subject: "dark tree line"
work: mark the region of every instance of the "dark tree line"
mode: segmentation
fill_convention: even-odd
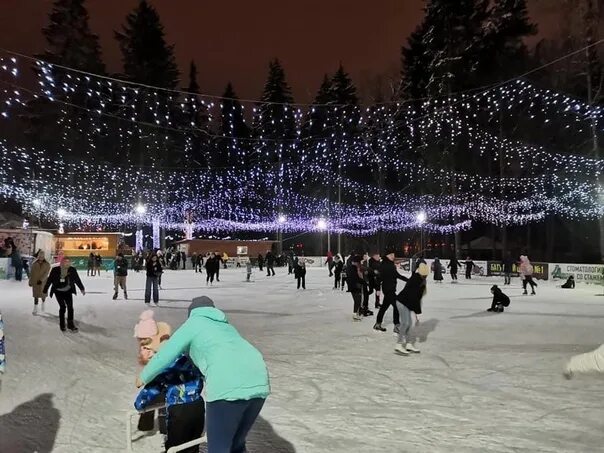
[[[55,0],[44,34],[48,43],[40,58],[51,63],[144,85],[134,94],[121,92],[119,88],[95,87],[93,78],[87,89],[100,90],[110,115],[96,115],[97,106],[85,92],[69,94],[68,103],[60,104],[37,98],[21,114],[29,142],[69,160],[86,158],[117,164],[168,167],[231,167],[236,166],[277,168],[295,159],[299,149],[291,144],[300,142],[317,154],[337,155],[349,152],[350,137],[360,137],[364,153],[374,154],[373,166],[368,169],[334,158],[329,169],[335,181],[339,175],[366,183],[368,173],[374,186],[395,191],[456,194],[455,182],[444,185],[427,180],[411,188],[406,176],[382,164],[383,152],[452,172],[460,171],[487,176],[511,177],[528,176],[523,169],[477,155],[463,131],[454,130],[453,120],[437,138],[397,127],[401,118],[416,115],[420,123],[424,99],[453,100],[462,93],[477,93],[598,40],[601,0],[560,0],[567,19],[558,39],[540,42],[534,52],[526,46],[526,38],[537,34],[537,26],[529,17],[526,0],[426,0],[424,18],[402,48],[400,87],[384,104],[370,105],[365,123],[359,124],[361,103],[354,82],[341,64],[334,74],[324,74],[313,103],[300,116],[282,64],[276,59],[269,63],[267,79],[254,111],[247,111],[230,82],[214,108],[198,94],[204,91],[198,84],[198,66],[192,61],[187,76],[180,74],[174,54],[174,46],[167,41],[159,15],[150,2],[141,0],[115,35],[122,53],[123,71],[107,75],[97,34],[92,33],[84,0]],[[569,135],[559,123],[544,124],[543,119],[515,105],[513,112],[495,118],[480,111],[472,120],[474,125],[498,137],[519,140],[564,152],[584,153],[600,158],[600,145],[595,128]],[[594,104],[602,104],[604,79],[597,46],[587,52],[530,75],[529,79]],[[297,187],[301,193],[326,196],[335,202],[340,195],[334,184]],[[403,155],[395,144],[411,137],[415,145]],[[159,118],[171,118],[168,127],[155,127]],[[58,71],[61,85],[67,72]],[[498,235],[505,242],[507,233],[504,229]],[[526,239],[530,247],[530,228]],[[578,147],[578,133],[583,139]]]

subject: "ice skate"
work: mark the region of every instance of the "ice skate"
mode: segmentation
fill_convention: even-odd
[[[532,295],[536,295],[536,292],[533,290],[531,294]]]
[[[374,315],[373,311],[372,311],[368,309],[364,310],[364,311],[362,315],[365,317],[369,317]]]
[[[38,313],[38,305],[34,305],[33,312],[32,310],[32,315],[36,316]]]
[[[412,343],[407,343],[405,347],[405,348],[408,352],[415,353],[420,353],[420,350],[415,347]]]
[[[485,311],[489,312],[491,312],[495,311],[491,308],[490,308]]]
[[[354,315],[353,313],[352,319],[355,323],[356,322],[362,321],[362,316],[357,313],[355,313]]]
[[[400,332],[399,325],[395,325],[395,327],[393,329],[393,334],[397,334],[397,336]]]
[[[117,299],[118,295],[118,294],[119,293],[115,292],[112,299],[115,300]]]
[[[80,330],[75,326],[70,326],[72,327],[68,327],[68,331],[69,330],[72,332],[76,333]]]
[[[527,290],[524,290],[522,294],[523,295],[527,295],[528,294]]]
[[[46,302],[42,301],[40,308],[41,313],[44,313],[45,311],[45,303]]]
[[[397,344],[395,348],[395,353],[399,355],[408,356],[409,354],[409,353],[405,347],[405,346],[401,344]]]
[[[127,292],[125,290],[124,292],[124,299],[127,300],[128,298]]]
[[[387,330],[387,329],[382,327],[381,323],[376,323],[373,327],[373,329],[377,331],[386,332]]]

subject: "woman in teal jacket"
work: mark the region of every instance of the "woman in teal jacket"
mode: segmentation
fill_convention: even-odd
[[[242,453],[246,451],[246,437],[259,414],[270,391],[268,371],[261,353],[241,336],[235,328],[229,324],[225,314],[213,306],[213,301],[205,296],[194,298],[189,309],[189,318],[169,339],[141,372],[139,385],[147,384],[169,367],[182,353],[187,354],[205,377],[206,404],[206,420],[208,444],[208,453]]]

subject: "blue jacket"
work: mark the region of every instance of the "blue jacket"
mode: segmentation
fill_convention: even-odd
[[[189,403],[197,401],[201,399],[201,392],[203,388],[203,377],[201,373],[186,355],[181,355],[175,362],[143,388],[139,393],[137,397],[134,405],[137,410],[143,410],[161,394],[165,392],[165,400],[168,407],[170,406]]]

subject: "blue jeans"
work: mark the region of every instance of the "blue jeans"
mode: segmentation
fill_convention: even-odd
[[[413,321],[411,311],[405,306],[401,302],[397,301],[396,304],[398,308],[400,315],[400,321],[398,339],[397,343],[404,345],[410,340],[409,334],[413,325]]]
[[[151,297],[151,290],[153,290],[153,301],[157,304],[159,300],[158,279],[157,277],[153,277],[147,276],[146,280],[145,293],[145,303],[150,303]]]
[[[246,453],[246,438],[261,410],[265,402],[263,398],[257,398],[250,400],[245,400],[229,401],[221,400],[210,402],[206,404],[206,419],[208,446],[208,453]]]

